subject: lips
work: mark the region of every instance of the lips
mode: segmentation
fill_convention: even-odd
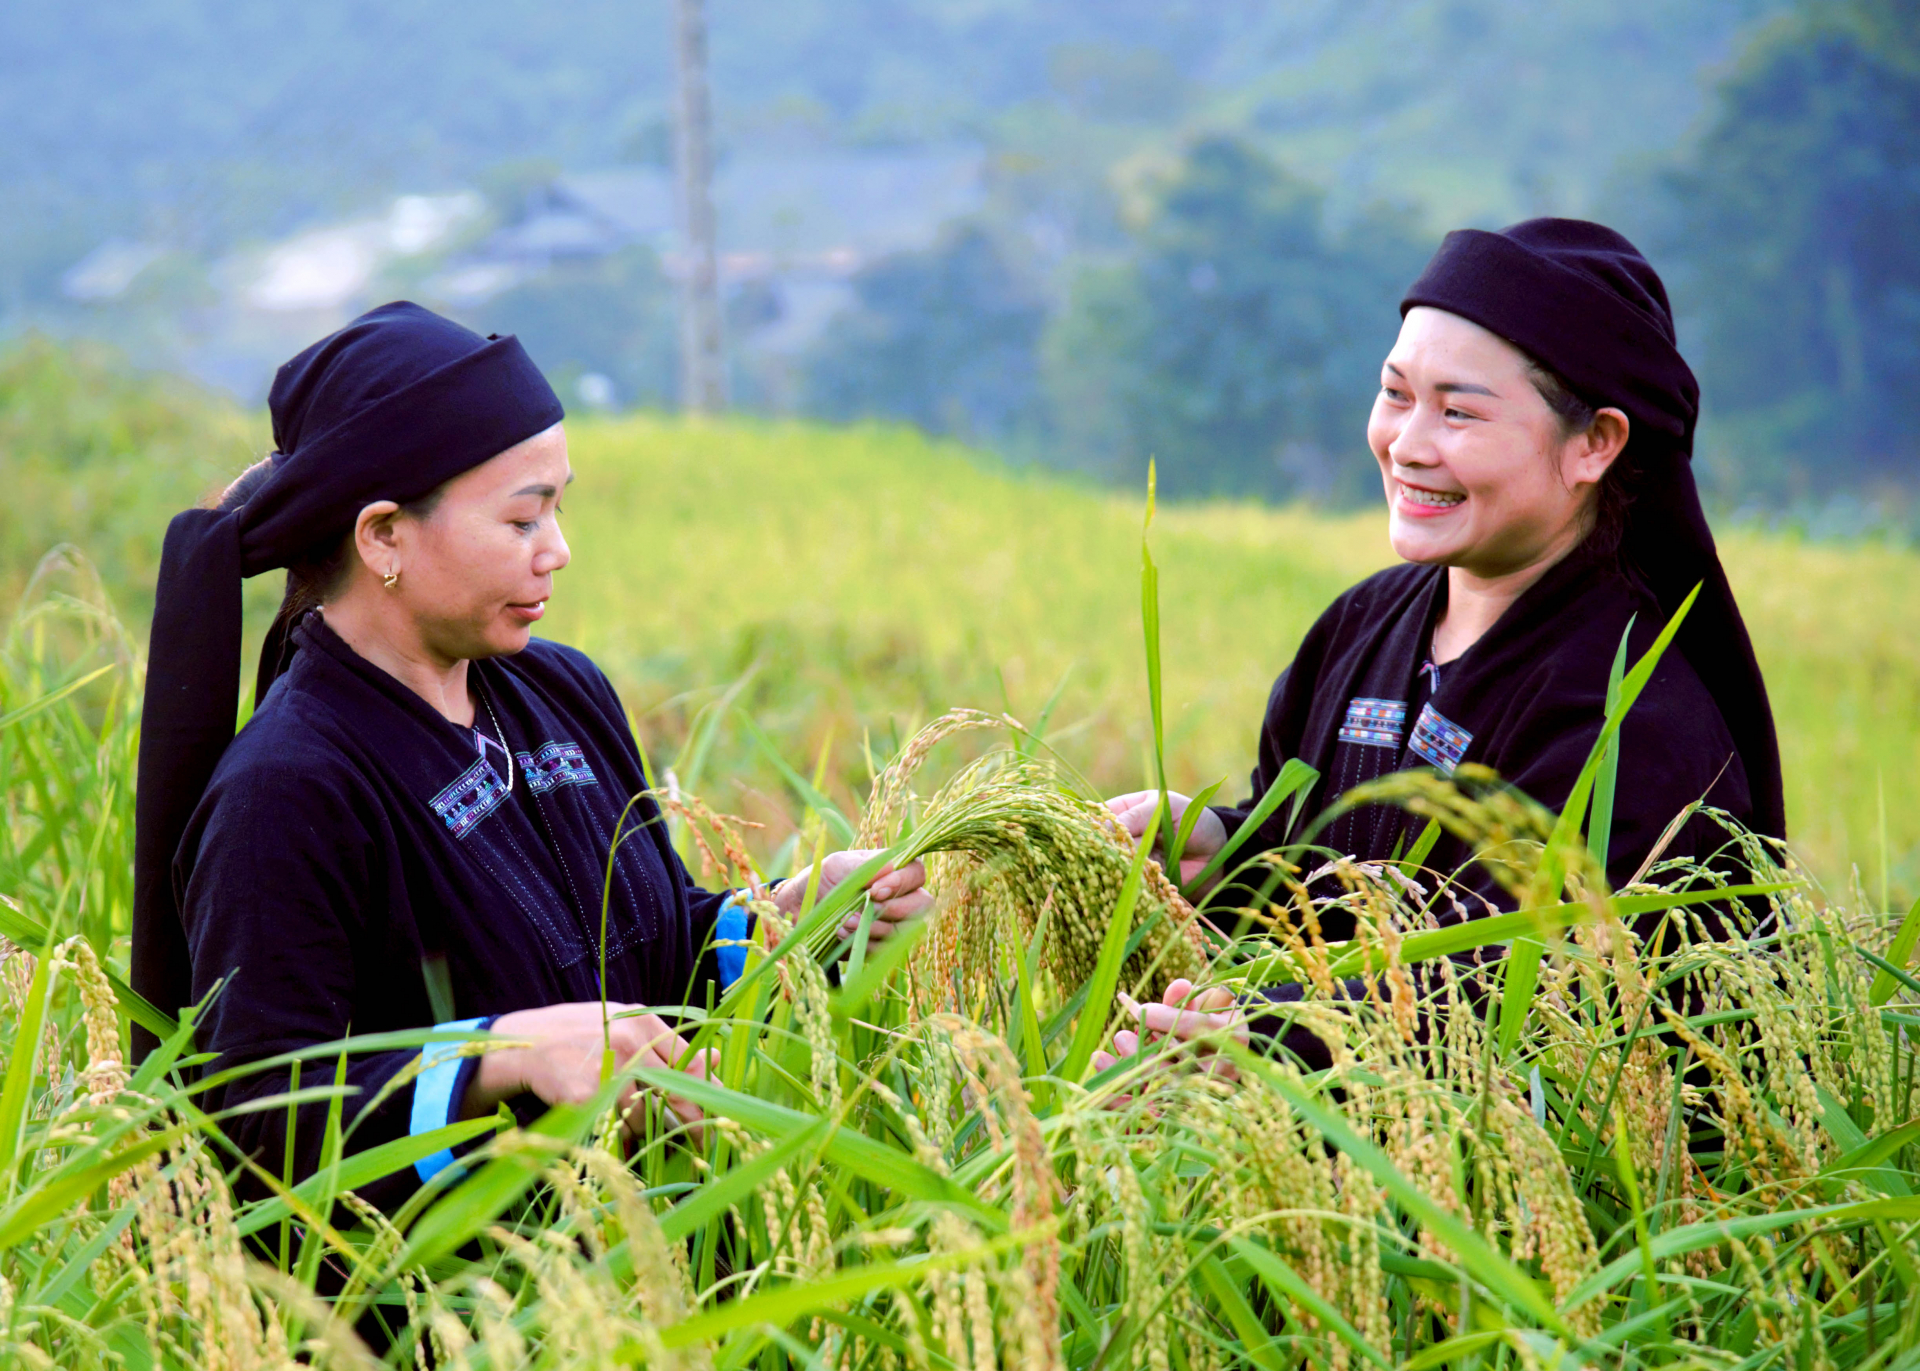
[[[511,603],[507,605],[507,611],[529,623],[539,620],[544,615],[545,600],[521,604]]]
[[[1464,502],[1467,497],[1464,492],[1441,491],[1417,486],[1401,480],[1398,484],[1401,499],[1404,504],[1412,506],[1421,512],[1439,513],[1453,508]]]

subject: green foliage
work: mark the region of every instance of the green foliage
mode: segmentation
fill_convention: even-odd
[[[931,432],[990,442],[1019,437],[1043,419],[1035,380],[1037,347],[1045,313],[1041,291],[993,233],[976,223],[950,229],[936,247],[883,260],[854,277],[855,306],[836,317],[810,351],[802,402],[807,412],[829,419],[878,418],[912,422]]]
[[[193,504],[253,459],[245,428],[234,410],[180,378],[131,372],[109,352],[88,346],[64,347],[42,337],[30,337],[0,351],[0,462],[6,473],[7,497],[0,505],[0,593],[14,603],[43,555],[62,542],[84,546],[122,611],[140,620],[148,613],[167,513]]]
[[[947,721],[900,752],[863,821],[870,833],[950,855],[946,907],[833,991],[823,970],[853,886],[822,902],[688,1031],[721,1057],[709,1080],[641,1070],[641,1084],[685,1095],[707,1114],[692,1133],[649,1096],[632,1138],[612,1126],[614,1091],[520,1129],[484,1119],[336,1160],[296,1186],[238,1155],[171,1072],[190,1022],[136,1073],[124,1065],[125,1000],[88,939],[54,933],[0,955],[0,1354],[10,1365],[75,1367],[434,1366],[971,1368],[1477,1366],[1725,1367],[1803,1347],[1810,1365],[1903,1365],[1919,1345],[1914,1047],[1920,982],[1887,958],[1892,921],[1842,900],[1822,904],[1760,845],[1728,835],[1762,879],[1743,906],[1690,862],[1656,869],[1650,891],[1608,898],[1589,859],[1568,853],[1569,904],[1426,932],[1445,900],[1430,873],[1343,868],[1337,899],[1359,917],[1353,944],[1324,945],[1297,867],[1278,863],[1274,930],[1215,943],[1208,979],[1241,992],[1289,976],[1309,990],[1288,1012],[1334,1047],[1328,1072],[1218,1038],[1094,1069],[1086,1053],[1118,1006],[1077,990],[1065,967],[1090,965],[1113,985],[1123,952],[1154,932],[1128,908],[1179,909],[1156,864],[1118,844],[1097,809],[1016,753],[927,799],[913,785],[937,740],[974,719]],[[4,663],[0,759],[41,758],[61,791],[122,793],[131,772],[130,730],[69,696],[31,708],[92,667],[105,622],[76,598],[28,608],[43,637]],[[1470,776],[1464,783],[1388,780],[1366,799],[1397,800],[1465,835],[1548,840],[1554,817]],[[1508,1045],[1495,1044],[1461,954],[1511,937],[1523,925],[1544,938],[1541,981]],[[359,1203],[352,1188],[457,1139],[481,1145],[391,1216]],[[343,1133],[365,1103],[330,1083],[340,1044],[309,1049],[303,1098],[327,1099]],[[70,911],[95,900],[91,868],[47,864],[40,898]],[[968,975],[932,985],[927,946],[963,949]],[[381,1038],[435,1057],[466,1048],[424,1031]],[[8,811],[10,851],[34,845],[43,814]],[[1366,971],[1377,990],[1361,1001],[1331,995],[1333,979]],[[101,864],[129,865],[125,828],[96,844]],[[137,671],[110,655],[109,699],[125,699]],[[1049,854],[1010,878],[1008,844]],[[262,1199],[235,1198],[243,1169]]]
[[[1920,17],[1911,3],[1855,0],[1804,7],[1774,23],[1746,52],[1720,87],[1712,123],[1670,182],[1670,219],[1660,228],[1666,251],[1682,266],[1679,301],[1701,319],[1700,374],[1713,414],[1728,421],[1737,470],[1721,473],[1729,487],[1806,496],[1829,488],[1838,467],[1864,483],[1897,486],[1919,451],[1912,437],[1920,410],[1920,240],[1911,229],[1920,213]]]
[[[1397,318],[1397,300],[1429,250],[1425,237],[1394,215],[1375,211],[1335,232],[1328,224],[1324,195],[1242,140],[1216,135],[1198,140],[1148,193],[1131,262],[1095,269],[1079,283],[1046,353],[1060,419],[1072,443],[1112,451],[1127,470],[1153,455],[1172,494],[1230,493],[1353,499],[1373,485],[1364,465],[1364,419]]]

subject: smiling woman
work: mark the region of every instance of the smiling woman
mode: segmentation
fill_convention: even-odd
[[[485,339],[404,302],[373,311],[282,367],[271,396],[277,454],[241,477],[213,510],[188,510],[169,529],[156,606],[140,755],[133,970],[136,989],[168,1010],[203,1002],[196,1045],[233,1068],[362,1034],[437,1026],[514,1043],[481,1056],[388,1049],[348,1057],[350,1150],[433,1131],[518,1098],[530,1107],[589,1099],[599,1088],[605,1032],[620,1063],[704,1070],[675,1032],[673,1006],[700,1003],[739,976],[755,927],[743,895],[694,887],[667,838],[622,707],[603,675],[582,653],[531,637],[570,551],[560,531],[560,500],[572,476],[559,402],[514,339]],[[291,1072],[283,1066],[239,1074],[212,1093],[232,1139],[267,1165],[313,1171],[326,1135],[327,1103],[246,1111],[247,1103],[287,1091]],[[263,648],[253,717],[234,737],[241,576],[289,566],[287,597]],[[878,937],[928,903],[917,864],[875,878]],[[454,1159],[443,1150],[361,1192],[390,1206]],[[824,862],[819,887],[828,890],[871,854],[838,852]],[[791,916],[805,883],[787,882],[772,897]],[[698,1118],[691,1104],[669,1100],[683,1121]]]
[[[1402,331],[1385,361],[1367,432],[1390,509],[1390,542],[1406,565],[1377,574],[1342,595],[1318,622],[1273,688],[1247,803],[1199,815],[1184,855],[1195,868],[1218,850],[1291,758],[1309,762],[1321,777],[1297,821],[1269,820],[1245,856],[1297,842],[1342,793],[1391,772],[1425,767],[1447,776],[1466,763],[1484,764],[1549,809],[1564,805],[1604,723],[1609,674],[1623,636],[1636,659],[1697,584],[1701,598],[1622,725],[1607,874],[1618,887],[1658,856],[1711,858],[1729,842],[1726,828],[1690,807],[1701,801],[1765,835],[1785,837],[1778,752],[1763,682],[1696,495],[1689,462],[1699,389],[1675,345],[1670,309],[1659,277],[1627,239],[1597,224],[1547,218],[1496,233],[1454,232],[1404,299]],[[1513,905],[1513,896],[1457,842],[1441,840],[1422,879],[1452,889],[1433,909],[1443,923]],[[1315,841],[1363,861],[1391,861],[1417,838],[1404,812],[1376,805],[1332,814]],[[1138,833],[1158,795],[1134,793],[1109,802]],[[1353,917],[1321,916],[1328,940],[1352,936]]]

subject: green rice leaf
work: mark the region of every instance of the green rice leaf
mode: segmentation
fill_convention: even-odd
[[[13,1194],[13,1168],[23,1142],[29,1089],[35,1076],[35,1063],[40,1053],[48,1000],[54,978],[53,943],[48,939],[37,958],[22,1013],[14,1028],[13,1047],[0,1093],[0,1173],[7,1194]]]
[[[1288,1265],[1265,1248],[1243,1237],[1233,1236],[1226,1240],[1236,1254],[1278,1293],[1309,1311],[1320,1323],[1369,1363],[1386,1371],[1389,1364],[1342,1314],[1322,1297]]]
[[[1589,831],[1589,846],[1600,869],[1604,871],[1608,867],[1613,809],[1619,767],[1620,749],[1617,738],[1607,745],[1601,765],[1596,774]],[[1631,617],[1623,633],[1610,669],[1604,705],[1605,715],[1611,719],[1619,706],[1631,633],[1638,613]]]
[[[1901,922],[1886,955],[1886,960],[1895,966],[1903,968],[1910,963],[1916,946],[1920,941],[1920,900],[1916,900]],[[1876,1007],[1886,1004],[1898,987],[1898,982],[1890,970],[1883,966],[1876,973],[1870,985],[1868,996],[1869,1002]]]
[[[794,1284],[728,1304],[660,1329],[661,1344],[670,1349],[716,1338],[734,1330],[760,1324],[784,1327],[795,1319],[827,1305],[855,1299],[880,1289],[915,1284],[929,1274],[974,1266],[1049,1235],[1052,1224],[992,1238],[976,1247],[919,1258],[855,1268],[821,1280]]]
[[[1133,924],[1133,913],[1137,903],[1148,855],[1165,814],[1164,799],[1156,808],[1136,845],[1133,859],[1110,918],[1076,1029],[1058,1073],[1066,1081],[1078,1081],[1083,1076],[1105,1032]]]
[[[1236,828],[1221,849],[1182,889],[1190,898],[1221,870],[1232,856],[1256,833],[1289,797],[1295,797],[1295,816],[1319,776],[1319,771],[1299,759],[1289,759],[1254,808]]]
[[[1428,1197],[1419,1187],[1402,1175],[1375,1143],[1361,1137],[1337,1112],[1296,1085],[1266,1059],[1228,1042],[1220,1049],[1231,1054],[1244,1070],[1258,1075],[1334,1146],[1347,1153],[1379,1183],[1398,1204],[1454,1251],[1462,1268],[1498,1299],[1514,1309],[1531,1315],[1540,1325],[1565,1337],[1570,1332],[1551,1302],[1529,1276],[1464,1221]]]
[[[408,1167],[442,1150],[460,1146],[498,1129],[497,1119],[491,1116],[452,1123],[426,1133],[401,1138],[341,1157],[333,1182],[338,1191],[358,1190],[371,1183]],[[276,1196],[249,1206],[236,1216],[235,1230],[244,1237],[288,1218],[295,1212],[286,1199]],[[291,1187],[290,1193],[310,1206],[321,1200],[328,1186],[326,1177],[318,1173]]]
[[[0,716],[0,730],[28,719],[75,693],[103,675],[115,669],[118,663],[108,663],[28,703]]]
[[[882,1186],[913,1198],[962,1207],[973,1220],[997,1232],[1006,1229],[1006,1217],[992,1205],[911,1157],[847,1127],[833,1128],[821,1148],[823,1156]],[[821,1121],[814,1116],[683,1073],[658,1069],[643,1069],[633,1073],[636,1080],[687,1099],[706,1112],[732,1119],[773,1139],[808,1130]]]

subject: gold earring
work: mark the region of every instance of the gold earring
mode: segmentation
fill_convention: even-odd
[[[384,588],[390,591],[396,590],[400,574],[398,570],[390,570],[383,578]]]

